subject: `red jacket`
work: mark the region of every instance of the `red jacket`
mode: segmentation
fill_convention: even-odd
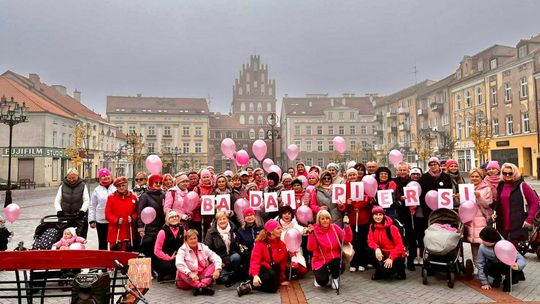
[[[375,250],[378,248],[380,248],[384,256],[394,260],[399,257],[405,257],[406,255],[404,246],[402,238],[397,227],[393,223],[392,219],[388,216],[384,215],[384,221],[378,224],[374,223],[370,225],[368,235],[368,245],[371,249]],[[387,231],[387,227],[390,227],[390,231],[393,241],[388,238]]]
[[[120,229],[118,240],[122,241],[127,239],[130,240],[130,232],[128,218],[130,215],[132,219],[132,232],[136,234],[136,221],[138,213],[137,206],[137,197],[132,192],[128,192],[125,196],[118,193],[117,191],[108,196],[105,211],[106,220],[109,222],[108,235],[107,241],[111,243],[116,243],[118,230]],[[122,218],[122,223],[119,228],[118,222],[118,218]],[[133,238],[136,236],[131,236]]]
[[[199,195],[199,201],[196,208],[194,209],[192,217],[192,221],[195,222],[201,222],[201,218],[202,218],[200,213],[201,205],[202,199],[201,201],[201,196],[206,195],[213,195],[214,190],[212,185],[208,186],[205,185],[201,183],[192,190]],[[211,215],[210,216],[206,215],[208,216],[205,216],[205,223],[206,221],[210,221],[215,217]]]
[[[307,249],[313,253],[312,262],[312,269],[316,271],[332,260],[338,258],[339,260],[341,254],[340,245],[344,238],[344,243],[351,242],[352,240],[352,229],[347,225],[344,231],[337,225],[333,224],[328,228],[323,228],[318,224],[314,224],[314,231],[308,235]]]
[[[250,267],[249,273],[253,276],[260,274],[260,267],[264,267],[270,270],[273,268],[270,266],[271,260],[269,250],[267,244],[270,244],[273,259],[274,263],[279,265],[280,273],[280,280],[281,282],[285,281],[286,277],[285,270],[287,265],[288,257],[287,249],[285,243],[279,238],[272,239],[268,238],[268,243],[265,241],[260,241],[256,242],[252,251]]]
[[[342,212],[347,212],[347,216],[349,217],[349,222],[351,226],[361,225],[368,224],[370,220],[371,215],[372,201],[374,200],[365,193],[364,194],[364,201],[353,201],[349,204],[338,205],[338,209]],[[351,195],[350,182],[347,182],[346,187],[346,202],[350,199]]]

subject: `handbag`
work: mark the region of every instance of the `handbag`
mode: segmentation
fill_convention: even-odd
[[[341,244],[340,244],[343,255],[346,261],[349,263],[351,262],[354,256],[355,252],[353,247],[351,243],[349,242]],[[332,229],[334,232],[339,242],[340,239],[337,233],[334,228],[333,226]]]

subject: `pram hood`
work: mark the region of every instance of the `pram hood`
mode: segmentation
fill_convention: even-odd
[[[431,212],[428,219],[428,226],[429,226],[435,223],[442,224],[448,224],[452,226],[461,230],[462,225],[461,220],[457,212],[451,209],[440,208]]]

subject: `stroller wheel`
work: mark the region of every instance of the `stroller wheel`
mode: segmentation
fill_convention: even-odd
[[[474,266],[472,260],[468,259],[467,259],[465,264],[465,268],[464,271],[466,280],[472,280],[473,278],[474,270]]]
[[[448,286],[449,288],[453,288],[454,287],[455,279],[455,274],[453,272],[449,272],[448,277]]]
[[[422,268],[422,281],[423,285],[427,285],[428,281],[428,272],[426,268]]]

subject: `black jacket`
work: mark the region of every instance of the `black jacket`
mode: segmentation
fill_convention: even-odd
[[[450,176],[443,172],[435,179],[429,172],[425,172],[420,178],[419,183],[421,185],[421,189],[420,202],[422,209],[424,217],[427,219],[432,210],[428,207],[425,201],[425,194],[431,190],[446,189],[453,189],[452,181]]]
[[[212,224],[205,237],[204,243],[213,251],[220,256],[225,264],[228,257],[234,253],[239,251],[238,245],[237,241],[236,228],[233,223],[229,221],[231,228],[229,233],[229,237],[231,241],[229,252],[228,255],[225,243],[222,238],[218,230],[216,220]]]
[[[148,191],[142,194],[138,202],[138,229],[144,229],[145,234],[155,239],[155,237],[162,228],[164,224],[165,217],[163,209],[163,203],[164,195],[161,190],[156,191],[152,191],[148,190]],[[142,222],[141,215],[142,210],[147,207],[151,207],[154,208],[156,212],[156,217],[152,223],[146,225]]]

